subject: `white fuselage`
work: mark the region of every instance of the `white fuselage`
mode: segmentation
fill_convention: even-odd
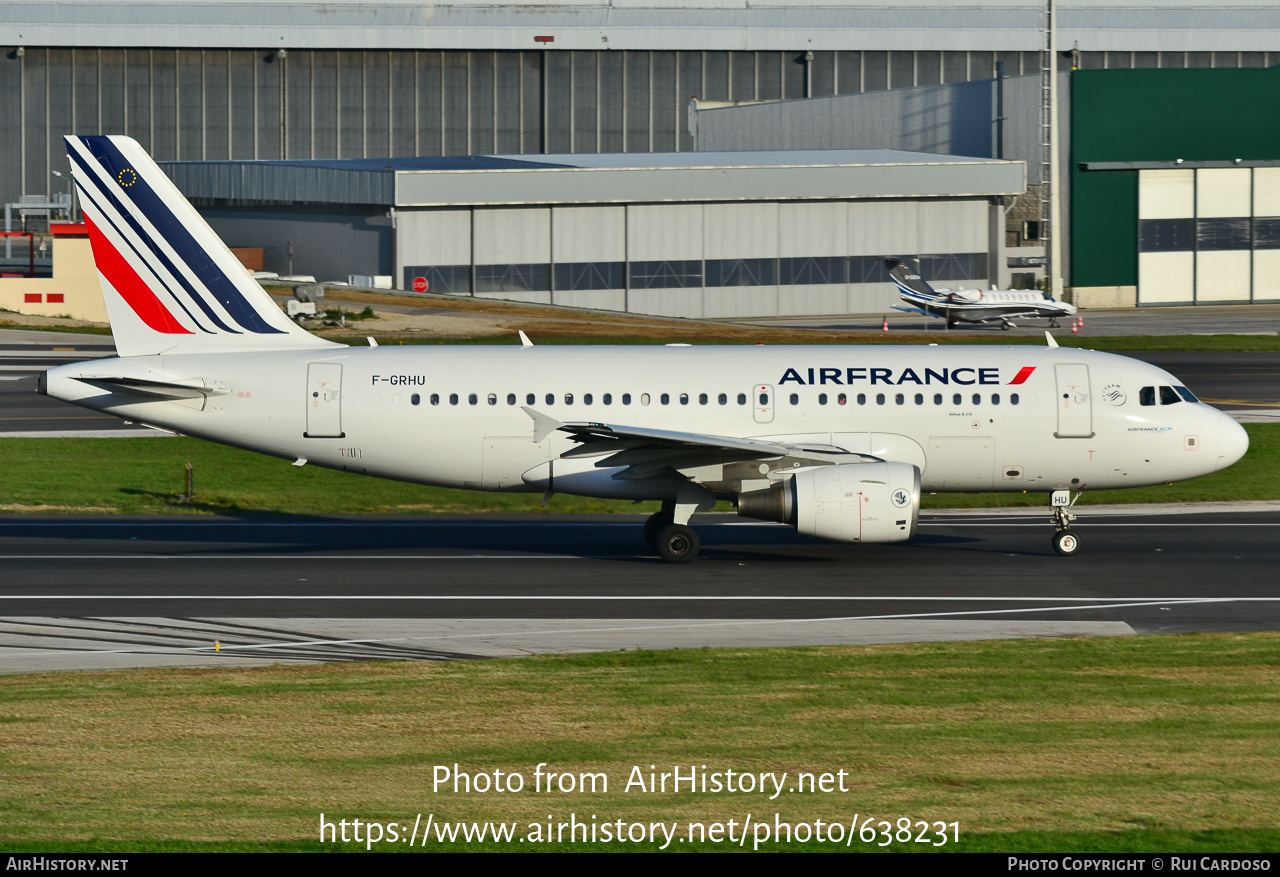
[[[1116,488],[1183,480],[1226,468],[1242,456],[1248,444],[1244,430],[1226,415],[1197,401],[1158,404],[1158,388],[1181,383],[1159,368],[1121,356],[1064,348],[962,346],[448,347],[361,348],[133,357],[70,364],[47,374],[47,394],[143,423],[291,460],[411,482],[473,489],[546,490],[545,466],[575,445],[563,432],[540,435],[528,409],[563,423],[584,422],[819,445],[915,464],[926,491],[1033,491]],[[210,390],[187,399],[151,398],[79,379],[93,376],[190,383]],[[558,491],[659,499],[670,481],[558,481]],[[717,473],[681,472],[694,482],[719,483]],[[1156,387],[1157,405],[1139,404],[1143,387]],[[768,485],[738,484],[736,491]]]

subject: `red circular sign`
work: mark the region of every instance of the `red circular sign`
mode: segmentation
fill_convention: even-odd
[[[427,291],[429,285],[427,279],[424,277],[419,276],[414,278],[412,286],[414,291],[421,293]]]

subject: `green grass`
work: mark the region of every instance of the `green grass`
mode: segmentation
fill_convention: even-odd
[[[318,850],[319,818],[408,822],[422,819],[541,823],[577,817],[644,822],[755,820],[843,821],[902,817],[960,823],[960,843],[942,848],[979,851],[1274,851],[1280,847],[1280,633],[1258,633],[833,647],[618,652],[454,663],[359,663],[273,668],[111,672],[0,677],[0,715],[13,717],[0,736],[0,850]],[[633,766],[788,773],[846,771],[846,792],[780,794],[624,790]],[[521,773],[529,787],[539,762],[556,771],[605,773],[608,791],[483,794],[432,790],[435,765]],[[824,846],[794,843],[780,848],[818,850]]]
[[[311,514],[514,513],[608,513],[653,511],[657,505],[556,495],[544,509],[541,495],[488,493],[428,487],[353,475],[309,466],[296,468],[285,461],[189,438],[38,439],[0,438],[0,450],[7,464],[0,485],[0,512],[169,514],[236,514],[259,513]],[[1280,424],[1248,424],[1251,446],[1244,460],[1223,472],[1170,486],[1087,492],[1081,503],[1133,503],[1280,499]],[[924,508],[1016,506],[1047,507],[1047,494],[926,494]],[[184,484],[184,464],[190,460],[195,470],[195,503],[178,503]]]

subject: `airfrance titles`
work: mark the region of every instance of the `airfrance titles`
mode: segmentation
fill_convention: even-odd
[[[899,371],[892,368],[876,367],[810,367],[802,369],[787,368],[777,384],[795,383],[801,385],[852,385],[864,382],[870,385],[896,385],[911,384],[923,386],[928,385],[997,385],[1001,383],[999,369],[995,367],[925,368],[919,370],[908,367]],[[1016,385],[1024,383],[1034,370],[1034,366],[1022,367],[1009,384]]]

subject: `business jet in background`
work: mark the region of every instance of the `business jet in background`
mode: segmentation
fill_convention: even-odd
[[[1014,327],[1012,319],[1029,318],[1048,318],[1050,328],[1057,328],[1059,317],[1076,315],[1078,309],[1072,304],[1057,301],[1047,292],[1018,290],[934,289],[905,260],[889,256],[885,261],[902,300],[913,307],[894,309],[945,317],[949,328],[958,322],[985,323],[999,320],[1002,331]]]
[[[52,368],[40,379],[40,393],[141,423],[310,465],[411,482],[461,488],[660,501],[663,507],[643,527],[649,546],[667,562],[694,560],[701,544],[689,518],[725,499],[744,516],[790,524],[802,533],[851,543],[900,542],[916,533],[921,491],[1051,493],[1055,551],[1072,555],[1081,543],[1070,527],[1074,491],[1158,484],[1212,473],[1239,460],[1249,446],[1246,434],[1232,419],[1197,400],[1173,375],[1133,359],[1074,349],[979,346],[534,347],[527,340],[509,347],[350,347],[314,337],[287,318],[135,141],[116,135],[66,138],[119,356]]]

